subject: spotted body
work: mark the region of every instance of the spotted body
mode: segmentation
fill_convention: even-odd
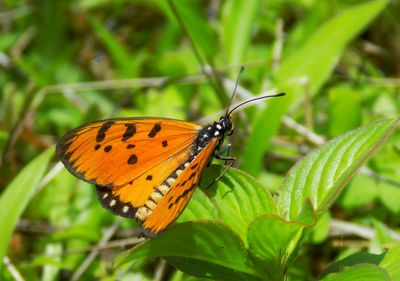
[[[219,121],[204,127],[192,123],[177,120],[158,118],[137,118],[104,120],[84,125],[68,133],[57,145],[57,154],[69,171],[79,178],[96,185],[98,197],[103,206],[114,213],[124,217],[135,218],[142,226],[146,235],[154,236],[166,229],[181,213],[186,206],[200,180],[203,171],[213,155],[217,153],[224,137],[232,131],[232,124],[229,118],[222,117]]]

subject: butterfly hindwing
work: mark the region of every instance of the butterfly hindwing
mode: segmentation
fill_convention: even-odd
[[[142,225],[146,233],[150,236],[154,236],[166,229],[183,211],[187,205],[193,193],[195,188],[199,182],[204,169],[212,156],[215,148],[220,138],[215,138],[191,161],[184,164],[182,168],[176,171],[175,175],[179,174],[176,179],[172,178],[171,183],[165,195],[155,204],[151,203],[152,206],[145,205],[144,207],[138,209],[139,216],[135,217],[142,221]],[[140,219],[140,211],[145,214],[144,219]]]
[[[71,173],[84,180],[97,185],[113,187],[115,186],[122,187],[127,185],[134,180],[142,176],[161,163],[176,156],[187,154],[195,139],[201,127],[193,123],[176,120],[160,118],[132,118],[128,119],[114,119],[98,121],[84,125],[70,132],[57,144],[57,154]]]

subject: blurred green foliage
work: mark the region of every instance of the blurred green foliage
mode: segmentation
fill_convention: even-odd
[[[399,79],[400,5],[397,1],[319,0],[273,1],[250,0],[202,1],[153,0],[149,1],[55,0],[5,0],[0,3],[0,168],[0,280],[16,280],[18,274],[27,280],[200,280],[204,278],[229,280],[399,280],[400,149],[396,117],[400,116]],[[141,241],[136,239],[139,229],[133,220],[119,219],[100,207],[93,187],[77,180],[51,158],[54,143],[69,130],[88,121],[109,117],[157,116],[193,121],[217,119],[226,106],[233,89],[233,84],[241,65],[246,66],[237,95],[237,102],[273,89],[288,93],[285,97],[267,101],[235,114],[235,133],[230,140],[239,170],[232,169],[209,190],[197,190],[185,211],[174,226],[158,237],[139,245],[132,251],[124,251]],[[203,187],[225,169],[213,164],[205,173]]]

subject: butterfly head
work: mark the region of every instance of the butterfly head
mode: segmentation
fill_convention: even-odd
[[[233,123],[231,115],[227,115],[229,116],[225,116],[221,117],[218,123],[222,129],[221,129],[223,133],[228,135],[232,135],[234,130],[234,123]]]

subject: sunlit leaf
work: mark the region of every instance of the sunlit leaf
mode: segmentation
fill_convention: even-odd
[[[289,220],[297,220],[302,211],[306,201],[310,200],[317,213],[320,214],[325,211],[334,201],[359,167],[370,157],[377,148],[381,146],[387,137],[397,125],[399,119],[389,119],[362,127],[335,138],[309,154],[302,159],[290,170],[280,188],[277,204],[279,213],[284,216]]]

